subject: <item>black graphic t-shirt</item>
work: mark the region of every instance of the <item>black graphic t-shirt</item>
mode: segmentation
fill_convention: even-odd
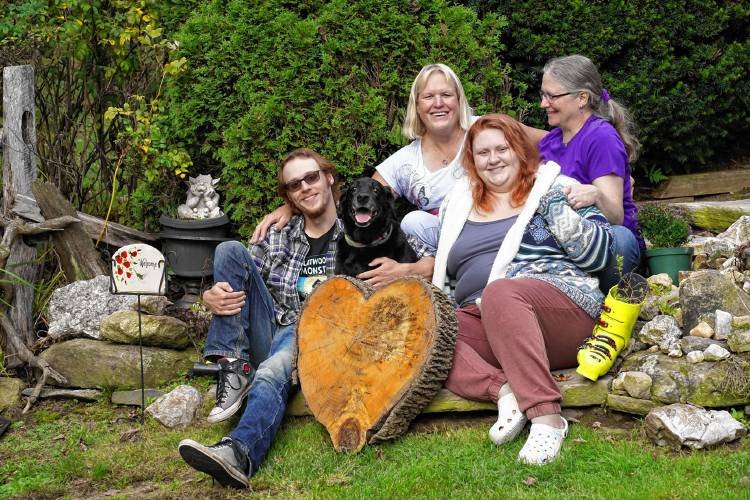
[[[318,238],[306,237],[310,246],[307,255],[304,259],[297,283],[297,290],[303,300],[308,296],[317,285],[327,279],[326,271],[327,267],[327,251],[335,228],[335,223],[328,232]]]

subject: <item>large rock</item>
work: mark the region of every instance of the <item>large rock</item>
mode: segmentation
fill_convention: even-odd
[[[652,379],[648,374],[641,372],[622,372],[623,376],[622,382],[622,386],[629,396],[638,399],[650,399],[650,395],[652,384]]]
[[[714,330],[714,338],[718,340],[726,340],[728,336],[731,331],[732,315],[728,312],[717,309],[714,314],[715,319]]]
[[[20,400],[20,396],[26,385],[23,381],[17,378],[5,377],[0,377],[0,412],[6,409],[17,405]]]
[[[729,335],[727,339],[728,345],[731,350],[737,353],[750,352],[750,329],[746,330],[740,330],[732,331]]]
[[[745,353],[750,352],[750,330],[743,331],[733,332],[728,336],[728,345],[730,349],[734,352],[739,353]]]
[[[710,411],[690,405],[682,404],[672,404],[672,405],[656,408],[648,413],[645,420],[647,434],[658,446],[669,446],[675,449],[685,446],[695,449],[699,449],[735,440],[745,435],[747,431],[743,425],[736,420],[726,411]]]
[[[186,333],[187,325],[178,319],[172,317],[141,314],[141,325],[143,345],[179,349],[183,349],[190,345],[190,340]],[[139,341],[139,320],[137,311],[123,310],[114,313],[101,320],[100,333],[102,338],[113,342],[138,345]]]
[[[608,394],[606,403],[608,408],[623,412],[640,415],[645,415],[654,408],[658,406],[658,404],[650,400],[633,398],[628,396],[610,393]]]
[[[708,346],[703,353],[704,355],[703,359],[706,361],[718,361],[726,359],[732,356],[730,352],[724,348],[715,344],[711,344],[713,345]]]
[[[58,388],[44,385],[38,397],[41,399],[51,398],[58,399],[68,399],[80,401],[97,401],[103,392],[97,389],[74,389]],[[22,395],[28,397],[32,395],[34,390],[33,388],[28,388],[23,390]]]
[[[725,361],[692,363],[684,357],[675,358],[659,353],[640,351],[626,358],[622,366],[622,371],[638,371],[646,373],[652,378],[651,399],[663,404],[688,403],[708,407],[724,407],[750,404],[750,399],[750,362],[747,357],[734,356]]]
[[[670,276],[666,272],[648,277],[649,293],[643,303],[639,314],[639,318],[648,321],[661,314],[665,314],[669,311],[673,311],[679,307],[679,288],[673,284]]]
[[[595,383],[581,376],[573,370],[565,371],[565,378],[558,381],[562,396],[561,405],[565,407],[582,407],[603,404],[606,400],[608,390],[612,377],[608,375],[602,376]]]
[[[668,354],[677,351],[681,352],[679,341],[682,336],[682,332],[679,327],[675,318],[665,315],[659,315],[644,325],[638,334],[638,339],[642,342],[652,345],[658,346],[660,351]]]
[[[101,319],[119,310],[129,309],[137,300],[135,296],[129,295],[112,295],[109,290],[110,277],[101,275],[90,280],[78,281],[54,291],[49,304],[49,316],[50,320],[48,334],[52,339],[80,337],[100,338],[99,329]]]
[[[691,329],[689,333],[690,335],[705,338],[709,338],[713,337],[714,333],[713,327],[706,322],[701,321],[692,329]]]
[[[155,400],[165,394],[164,392],[156,389],[149,388],[145,388],[142,394],[140,389],[121,391],[114,391],[111,396],[111,400],[112,404],[134,406],[140,406],[142,402],[142,396],[147,402],[150,400]]]
[[[166,308],[172,303],[164,296],[157,296],[142,296],[140,299],[140,310],[146,314],[155,315],[164,315]],[[134,302],[131,307],[132,310],[138,310],[139,302]]]
[[[171,392],[160,397],[152,404],[147,407],[146,411],[150,414],[163,425],[169,428],[180,427],[185,427],[191,423],[202,401],[200,393],[197,389],[189,385],[180,385]]]
[[[693,336],[686,336],[679,339],[679,344],[683,353],[689,353],[695,351],[704,351],[709,345],[726,345],[725,343],[717,340]]]
[[[703,270],[694,272],[687,278],[680,283],[679,290],[681,308],[683,312],[683,326],[687,332],[697,325],[699,317],[705,313],[714,312],[717,308],[737,316],[750,314],[750,295],[738,287],[730,276],[714,270]]]
[[[54,368],[67,378],[71,387],[93,388],[102,387],[121,389],[134,389],[140,387],[140,359],[138,346],[113,344],[106,342],[87,339],[73,339],[52,346],[41,354],[42,358],[49,362]],[[194,350],[177,351],[151,347],[143,347],[145,386],[150,387],[159,387],[177,378],[188,370],[199,357]]]

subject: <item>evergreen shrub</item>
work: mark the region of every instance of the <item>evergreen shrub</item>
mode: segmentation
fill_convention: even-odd
[[[690,233],[690,227],[683,214],[677,211],[662,205],[652,204],[640,208],[638,216],[639,224],[642,235],[656,248],[672,248],[682,246],[687,240]]]
[[[405,2],[399,0],[315,1],[292,2],[280,0],[261,2],[215,0],[201,5],[177,34],[181,55],[189,60],[187,71],[165,91],[170,102],[167,128],[173,141],[188,146],[193,162],[192,172],[220,175],[225,194],[222,200],[230,217],[240,225],[240,232],[246,236],[259,218],[280,203],[275,194],[276,172],[280,159],[294,147],[312,147],[333,161],[343,179],[372,174],[375,166],[405,143],[400,133],[411,84],[423,64],[442,61],[456,70],[477,113],[499,110],[522,116],[529,103],[511,96],[526,89],[514,89],[510,68],[502,58],[506,50],[500,39],[508,25],[504,17],[489,13],[480,19],[472,9],[436,0]]]
[[[597,65],[611,96],[624,103],[632,112],[639,129],[638,135],[643,145],[642,157],[635,165],[637,173],[654,181],[662,179],[665,174],[679,174],[697,171],[718,162],[748,154],[750,146],[745,139],[750,129],[748,102],[750,87],[750,7],[747,2],[704,0],[669,0],[654,2],[648,0],[593,2],[541,2],[537,0],[484,0],[464,2],[484,13],[506,15],[510,24],[503,37],[508,47],[506,60],[514,70],[514,77],[528,85],[527,99],[533,99],[541,81],[541,71],[546,61],[554,57],[576,53],[588,56]],[[531,118],[532,124],[546,128],[546,116],[539,109]]]

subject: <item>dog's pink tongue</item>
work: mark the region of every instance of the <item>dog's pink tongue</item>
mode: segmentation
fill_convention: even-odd
[[[355,219],[358,223],[363,224],[369,222],[371,218],[371,214],[369,213],[363,212],[359,212],[355,214]]]

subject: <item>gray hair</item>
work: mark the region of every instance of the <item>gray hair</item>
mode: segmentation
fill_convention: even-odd
[[[593,114],[611,123],[619,134],[625,146],[629,161],[634,162],[637,158],[640,147],[640,143],[634,133],[635,125],[627,109],[610,97],[606,103],[602,96],[603,87],[600,74],[596,67],[590,59],[581,55],[570,55],[552,59],[545,64],[543,72],[551,76],[568,92],[583,92],[588,95],[587,106],[591,109]]]

